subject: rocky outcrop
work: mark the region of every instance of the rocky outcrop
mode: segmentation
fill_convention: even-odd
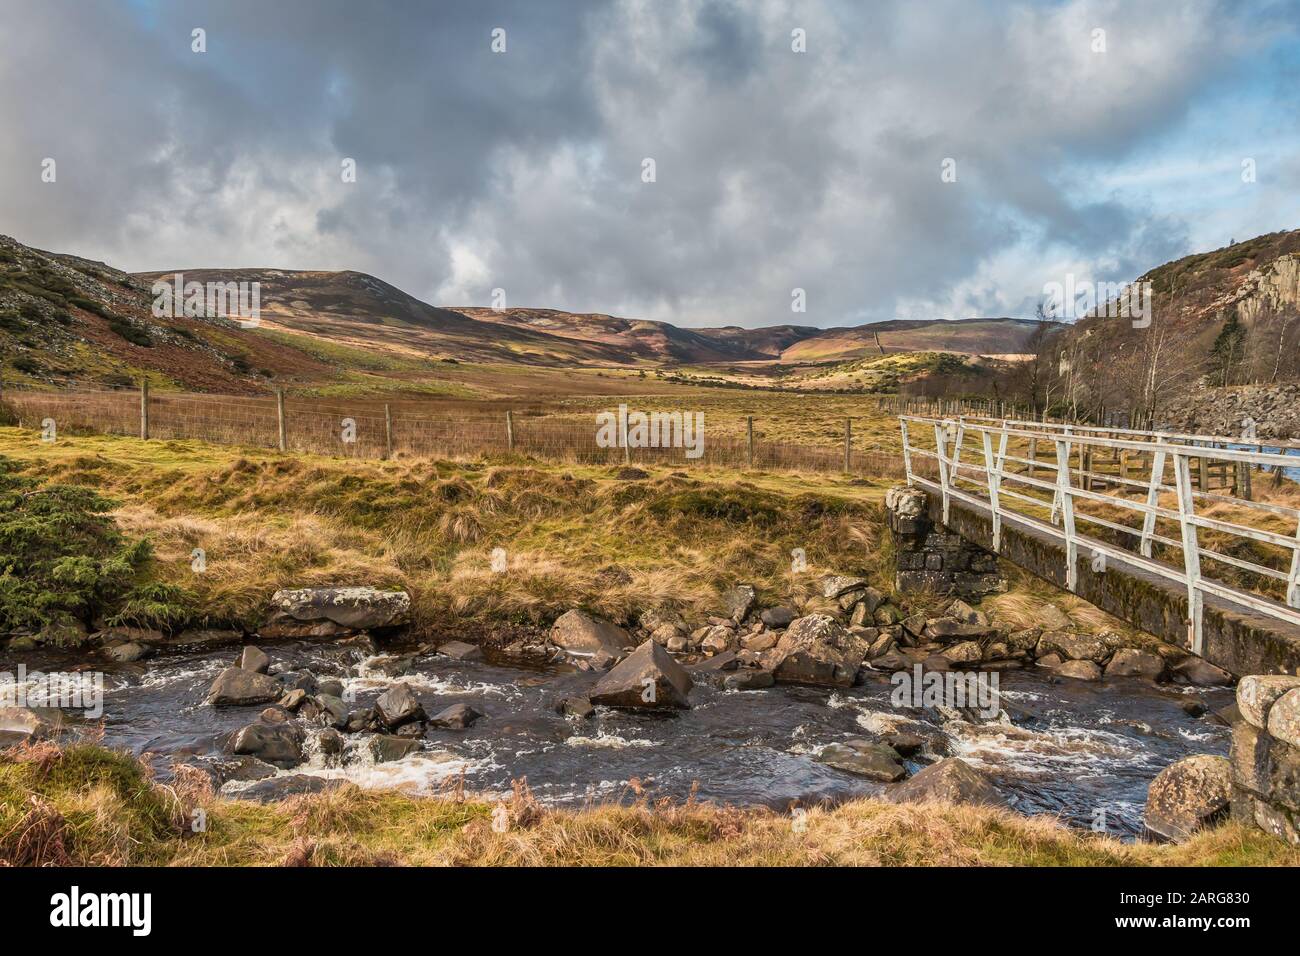
[[[689,707],[689,695],[693,684],[688,672],[654,641],[646,641],[599,680],[589,695],[590,703],[614,707],[645,709],[684,709]]]
[[[1147,829],[1162,838],[1176,842],[1184,842],[1199,830],[1226,817],[1231,796],[1231,766],[1228,759],[1211,755],[1196,755],[1178,761],[1161,771],[1149,786],[1144,820]]]

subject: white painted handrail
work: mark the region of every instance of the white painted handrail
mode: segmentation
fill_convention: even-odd
[[[1198,466],[1205,485],[1204,459],[1238,463],[1238,468],[1294,467],[1295,456],[1214,446],[1223,438],[967,417],[940,419],[900,415],[904,463],[909,485],[925,487],[941,495],[943,521],[948,522],[954,500],[991,516],[993,551],[1002,551],[1006,517],[1039,529],[1062,542],[1065,553],[1067,589],[1077,591],[1080,550],[1086,549],[1096,564],[1110,558],[1180,583],[1188,590],[1188,645],[1198,654],[1203,652],[1202,616],[1206,593],[1284,622],[1300,624],[1300,511],[1285,506],[1210,492],[1193,486],[1193,469]],[[1273,546],[1286,555],[1287,571],[1203,547],[1198,536],[1200,528]],[[1285,603],[1225,583],[1203,573],[1202,558],[1287,584]],[[1149,476],[1141,480],[1094,470],[1087,465],[1095,447],[1135,454],[1152,462]],[[1249,522],[1256,515],[1280,515],[1296,523],[1293,535],[1197,513],[1197,501],[1238,504]],[[1141,515],[1140,529],[1076,508],[1080,502],[1104,505]],[[1137,552],[1078,531],[1080,521],[1137,538]],[[1155,543],[1182,552],[1180,565],[1152,558]],[[964,441],[978,434],[977,463],[961,461]],[[939,481],[916,472],[917,460],[934,460]],[[1178,539],[1157,533],[1157,519],[1178,523]],[[1159,504],[1162,491],[1174,493],[1177,510]],[[1026,457],[1007,450],[1013,440],[1030,446]],[[918,446],[915,435],[933,434],[934,448]],[[1055,452],[1050,458],[1036,458],[1033,450],[1039,443]],[[1130,498],[1097,490],[1095,484],[1134,493]],[[1172,485],[1165,484],[1166,465],[1172,465]],[[1077,450],[1078,466],[1070,464]]]

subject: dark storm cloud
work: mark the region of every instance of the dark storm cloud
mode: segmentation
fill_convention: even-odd
[[[1177,212],[1095,189],[1095,174],[1176,133],[1197,97],[1232,82],[1233,68],[1285,30],[1292,4],[1260,3],[1245,17],[1215,3],[882,3],[692,0],[581,2],[142,2],[114,5],[68,0],[0,0],[0,128],[0,229],[39,246],[78,252],[133,269],[243,265],[362,269],[436,302],[481,305],[500,286],[512,302],[700,323],[802,323],[828,325],[905,315],[954,315],[1022,309],[1055,268],[1078,268],[1101,278],[1129,278],[1186,249],[1188,228]],[[38,182],[43,157],[58,160],[58,183]],[[808,314],[788,311],[793,287],[807,289]],[[508,53],[491,52],[491,30],[505,28]],[[189,50],[195,27],[207,30],[207,54]],[[357,160],[357,183],[340,181],[343,158]],[[793,28],[806,30],[808,53],[791,52]],[[939,181],[945,158],[956,160],[957,183]],[[1089,48],[1096,28],[1106,29],[1107,52]],[[656,162],[657,182],[640,179],[646,157]]]

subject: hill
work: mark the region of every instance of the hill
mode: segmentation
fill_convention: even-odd
[[[780,354],[781,361],[787,363],[849,360],[890,353],[920,351],[944,351],[975,355],[1008,355],[1026,353],[1029,341],[1039,323],[1031,319],[997,318],[970,318],[955,320],[891,320],[854,327],[827,329],[793,343]]]
[[[408,392],[468,398],[517,393],[502,378],[537,384],[548,368],[553,381],[540,382],[544,392],[575,385],[570,369],[621,370],[637,374],[647,369],[703,368],[722,375],[754,373],[752,385],[784,379],[784,368],[860,362],[886,353],[947,352],[997,355],[1021,351],[1034,323],[1023,320],[895,321],[828,330],[790,324],[749,330],[735,326],[690,329],[663,322],[541,308],[450,308],[431,305],[378,278],[355,271],[196,268],[132,274],[81,257],[38,250],[0,236],[0,377],[12,384],[44,385],[70,382],[125,386],[147,377],[155,386],[246,394],[282,387],[319,393]],[[260,318],[255,328],[221,317],[153,315],[153,283],[173,281],[178,272],[186,283],[257,283],[260,288]],[[853,389],[868,379],[847,373],[834,379]],[[591,393],[609,393],[610,383],[583,379]],[[828,387],[832,380],[821,374],[818,387]],[[800,388],[799,376],[783,382]]]
[[[1300,377],[1300,229],[1269,234],[1204,253],[1190,255],[1152,269],[1136,281],[1150,284],[1151,303],[1149,323],[1106,315],[1102,308],[1078,321],[1056,340],[1056,364],[1061,374],[1056,398],[1085,415],[1097,415],[1103,408],[1127,411],[1133,420],[1176,423],[1169,416],[1197,393],[1207,407],[1226,402],[1228,397],[1205,389],[1234,389],[1244,386],[1277,386]],[[1197,416],[1179,411],[1176,422],[1188,426]],[[1237,418],[1251,414],[1243,407]]]

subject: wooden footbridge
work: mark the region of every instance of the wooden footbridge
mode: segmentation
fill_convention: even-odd
[[[1300,672],[1300,512],[1300,489],[1284,476],[1300,463],[1297,446],[1257,445],[1225,437],[974,417],[937,418],[903,415],[900,419],[908,484],[930,492],[932,518],[974,543],[987,548],[1146,631],[1180,645],[1235,674]]]

